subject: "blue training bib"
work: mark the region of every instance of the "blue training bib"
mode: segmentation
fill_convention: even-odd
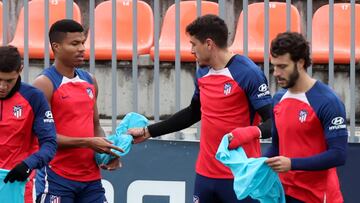
[[[9,171],[10,170],[0,169],[0,202],[22,203],[24,203],[25,186],[27,181],[23,181],[23,182],[16,181],[12,183],[8,182],[9,183],[4,183],[4,180]]]

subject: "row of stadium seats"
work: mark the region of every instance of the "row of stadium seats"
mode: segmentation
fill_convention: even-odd
[[[336,3],[334,7],[334,62],[343,64],[350,63],[350,3]],[[100,60],[111,60],[112,39],[111,16],[111,1],[106,1],[99,4],[95,9],[95,59]],[[248,56],[256,62],[263,62],[264,53],[264,3],[253,3],[248,6]],[[314,13],[312,21],[312,55],[314,63],[327,63],[329,55],[329,4],[321,7]],[[122,60],[132,60],[132,0],[118,0],[116,20],[117,26],[117,59]],[[44,55],[44,19],[43,14],[44,0],[32,0],[29,4],[29,58],[41,59]],[[154,49],[153,45],[154,31],[153,11],[148,4],[142,1],[137,1],[138,7],[138,55],[149,54],[154,58]],[[160,54],[160,61],[175,61],[175,5],[171,5],[163,18],[159,44]],[[185,33],[185,27],[196,18],[196,1],[181,1],[180,6],[180,43],[181,61],[196,61],[190,52],[191,48],[188,37]],[[286,3],[270,2],[269,7],[269,40],[271,41],[278,33],[286,30]],[[58,0],[49,2],[49,23],[51,24],[59,19],[65,18],[66,0]],[[13,40],[9,43],[18,47],[22,54],[24,49],[24,11],[22,8]],[[241,13],[238,23],[234,40],[229,49],[235,53],[243,53],[243,13]],[[292,4],[291,9],[291,31],[300,32],[301,21],[299,11]],[[218,4],[213,2],[201,1],[202,14],[218,14]],[[73,19],[81,23],[81,15],[79,7],[73,2]],[[356,38],[356,60],[360,60],[360,32],[356,32]],[[89,58],[90,41],[88,36],[86,43],[86,58]],[[360,15],[356,15],[356,28],[360,27]],[[356,4],[356,13],[360,13],[360,4]],[[2,4],[0,4],[0,17],[2,17]],[[0,33],[2,35],[2,24]]]

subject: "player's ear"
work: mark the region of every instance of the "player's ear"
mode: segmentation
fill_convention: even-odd
[[[60,44],[56,42],[52,42],[51,45],[51,49],[52,47],[53,52],[57,52],[60,46]]]
[[[205,40],[205,42],[207,45],[208,50],[211,50],[212,49],[214,45],[214,41],[212,39],[208,38]]]
[[[17,71],[20,75],[23,69],[23,66],[22,63],[18,71]]]
[[[298,68],[302,68],[305,69],[304,64],[305,66],[305,60],[303,59],[299,59],[296,63],[298,64],[296,64]]]

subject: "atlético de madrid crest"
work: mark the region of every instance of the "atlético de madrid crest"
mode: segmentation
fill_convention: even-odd
[[[23,111],[22,106],[18,105],[15,105],[13,108],[13,114],[16,118],[20,118],[22,115],[22,109]]]
[[[92,99],[94,98],[94,95],[92,89],[88,87],[86,90],[89,97]]]
[[[306,120],[308,113],[306,110],[301,110],[299,113],[299,121],[302,123],[304,123]]]
[[[232,85],[229,83],[225,83],[224,86],[224,95],[227,95],[231,93]]]

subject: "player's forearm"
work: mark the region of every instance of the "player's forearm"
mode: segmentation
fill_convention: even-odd
[[[57,140],[58,148],[87,148],[89,145],[89,138],[85,137],[69,137],[64,135],[58,134],[57,135]]]
[[[328,140],[329,149],[326,151],[317,155],[305,158],[292,158],[291,161],[291,166],[292,166],[291,170],[323,170],[343,165],[345,164],[347,153],[347,136],[341,136],[343,137],[339,137]]]
[[[24,161],[29,168],[32,169],[39,169],[43,167],[50,162],[55,155],[56,154],[57,146],[56,139],[53,138],[49,136],[48,138],[42,139],[39,141],[40,145],[40,150],[30,156],[25,160]]]
[[[279,149],[278,136],[276,128],[273,125],[272,132],[272,141],[271,145],[262,156],[267,157],[271,157],[278,156],[279,154]]]
[[[158,123],[153,124],[148,126],[148,130],[150,134],[151,137],[155,137],[174,132],[184,129],[194,124],[199,121],[201,117],[200,106],[200,102],[199,100],[195,100],[193,99],[190,105],[186,108],[176,113],[168,119]]]
[[[151,137],[155,137],[174,132],[179,131],[188,127],[189,127],[199,121],[201,119],[194,118],[191,113],[187,112],[187,108],[183,110],[178,112],[168,119],[164,121],[154,124],[148,126],[148,130],[150,134]]]
[[[264,152],[262,156],[265,157],[270,157],[268,158],[272,157],[280,155],[279,154],[278,148],[273,146],[272,146],[268,148],[265,153]]]
[[[267,139],[271,137],[271,132],[272,122],[273,122],[271,118],[268,119],[260,124],[258,127],[260,130],[261,134],[260,138],[263,139]]]
[[[260,130],[261,134],[261,139],[266,139],[271,137],[271,131],[273,122],[272,117],[272,105],[269,104],[257,110],[257,111],[261,117],[263,122],[258,126]]]

